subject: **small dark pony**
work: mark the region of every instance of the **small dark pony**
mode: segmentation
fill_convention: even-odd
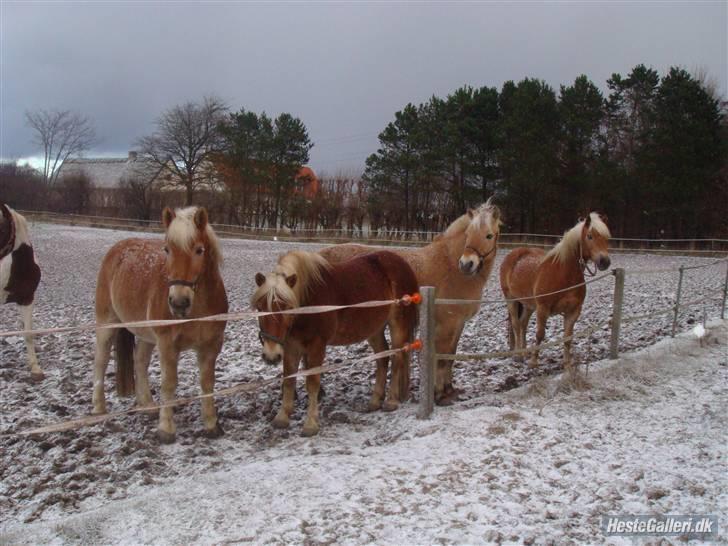
[[[254,277],[258,287],[251,299],[252,306],[260,311],[279,311],[305,306],[332,305],[347,305],[376,300],[393,300],[418,292],[417,279],[406,261],[389,251],[375,252],[332,265],[317,253],[292,251],[281,256],[274,271],[266,275],[259,273]],[[302,357],[308,370],[322,365],[327,345],[347,345],[367,340],[380,334],[385,325],[389,325],[393,348],[401,348],[412,339],[417,320],[416,307],[393,304],[388,306],[357,308],[314,314],[285,314],[264,316],[259,319],[263,361],[273,366],[282,360],[284,377],[295,373]],[[409,356],[402,351],[393,356],[392,377],[388,394],[384,402],[387,368],[378,365],[374,390],[369,405],[370,409],[394,410],[407,398],[409,389]],[[308,413],[303,429],[303,436],[313,436],[319,432],[318,403],[320,375],[306,376],[308,399]],[[273,422],[275,428],[288,428],[294,402],[295,377],[283,381],[282,405]]]
[[[586,287],[582,285],[562,292],[552,293],[584,282],[584,272],[591,260],[599,270],[606,270],[610,265],[608,250],[609,230],[603,218],[597,212],[592,212],[564,234],[561,241],[547,253],[543,249],[531,248],[516,248],[507,255],[500,268],[500,281],[505,298],[515,300],[508,303],[509,317],[509,338],[511,349],[524,349],[526,345],[526,332],[530,318],[535,310],[537,317],[536,346],[544,340],[546,323],[549,317],[556,314],[564,314],[564,336],[571,337],[576,322],[579,317],[586,294]],[[571,368],[571,340],[564,341],[564,368]],[[530,364],[532,368],[538,366],[538,350],[534,350]]]

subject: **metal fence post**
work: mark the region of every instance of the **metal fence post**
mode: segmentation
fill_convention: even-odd
[[[618,349],[622,315],[624,291],[625,271],[623,268],[617,268],[613,270],[615,277],[613,308],[611,327],[610,358],[616,359],[618,355]]]
[[[723,296],[721,310],[721,319],[726,319],[726,301],[728,297],[728,262],[726,265],[726,275],[724,283],[723,292]]]
[[[681,295],[682,289],[682,285],[684,273],[684,266],[680,266],[679,271],[679,277],[676,298],[674,309],[674,314],[672,328],[671,337],[674,337],[676,333]]]
[[[418,419],[429,419],[434,408],[435,370],[437,362],[436,358],[435,335],[435,288],[430,286],[420,287],[420,293],[422,297],[422,302],[420,308],[420,335],[423,345],[419,355],[419,371],[420,383],[419,387],[420,407],[418,413]]]

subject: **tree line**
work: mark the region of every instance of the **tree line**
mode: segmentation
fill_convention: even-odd
[[[379,149],[367,159],[363,179],[370,184],[369,203],[373,223],[416,230],[438,229],[465,209],[494,195],[504,210],[510,232],[557,233],[574,223],[577,214],[597,209],[606,213],[615,232],[624,237],[700,237],[727,233],[728,227],[725,213],[728,203],[728,130],[725,107],[709,84],[679,68],[672,68],[662,77],[654,70],[638,64],[626,77],[615,73],[607,82],[607,96],[583,74],[568,86],[561,85],[558,93],[542,80],[529,78],[506,82],[501,89],[462,87],[443,99],[435,96],[420,105],[407,104],[379,135]]]
[[[705,77],[672,67],[664,76],[640,64],[627,75],[614,74],[607,82],[607,95],[584,75],[557,91],[541,80],[530,78],[496,87],[462,87],[443,98],[434,96],[420,105],[406,104],[378,136],[378,149],[367,158],[363,174],[320,175],[316,192],[303,191],[307,181],[301,174],[314,144],[302,119],[285,112],[275,117],[243,109],[235,111],[214,95],[169,108],[157,118],[154,132],[137,140],[140,168],[122,182],[114,205],[119,215],[154,219],[162,205],[205,204],[217,221],[255,227],[325,229],[439,231],[464,211],[493,195],[506,214],[509,231],[558,233],[572,224],[577,216],[593,209],[606,213],[615,232],[624,237],[704,237],[728,234],[726,211],[728,200],[728,117],[717,93]],[[66,158],[80,154],[97,142],[90,119],[69,112],[42,111],[25,114],[46,157],[40,173],[10,165],[0,165],[0,193],[21,208],[40,208],[85,213],[93,207],[93,182],[81,176],[58,179],[58,167]]]

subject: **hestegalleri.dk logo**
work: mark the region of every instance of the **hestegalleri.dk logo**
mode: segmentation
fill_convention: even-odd
[[[685,535],[689,538],[713,538],[717,536],[718,527],[717,516],[711,515],[603,515],[600,523],[603,533],[608,536],[681,536]]]

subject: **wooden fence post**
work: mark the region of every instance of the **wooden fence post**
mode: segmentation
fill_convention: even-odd
[[[422,302],[420,308],[420,335],[423,345],[418,357],[419,361],[419,374],[420,382],[419,389],[420,407],[418,413],[418,418],[427,419],[431,417],[434,407],[435,372],[436,364],[435,329],[436,325],[435,316],[435,288],[430,286],[420,287],[420,293],[422,297]]]
[[[616,359],[618,355],[618,349],[622,315],[624,291],[625,271],[623,268],[617,268],[613,270],[615,277],[613,308],[611,328],[610,359]]]
[[[726,275],[724,283],[723,292],[723,296],[721,310],[721,319],[726,319],[726,301],[728,297],[728,262],[726,265]]]
[[[679,271],[679,277],[676,298],[674,309],[674,314],[672,328],[671,337],[674,337],[676,333],[681,295],[682,289],[682,285],[684,273],[684,266],[680,266]]]

